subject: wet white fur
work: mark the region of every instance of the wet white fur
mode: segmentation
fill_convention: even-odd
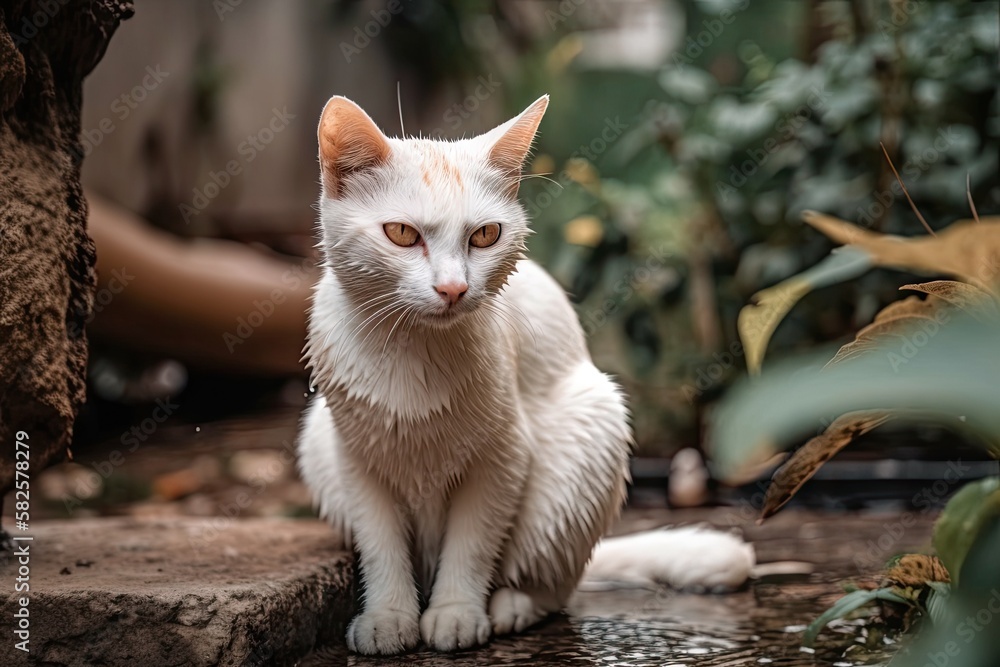
[[[420,639],[444,652],[483,643],[492,635],[521,630],[562,607],[580,580],[595,544],[617,515],[625,496],[631,438],[625,402],[617,385],[592,365],[577,318],[561,287],[536,264],[521,258],[528,229],[526,215],[511,193],[510,181],[486,158],[492,146],[518,121],[518,117],[484,136],[455,142],[388,139],[391,155],[386,163],[346,177],[342,194],[321,197],[321,224],[326,264],[314,298],[306,353],[318,393],[305,413],[299,444],[299,467],[322,512],[360,553],[365,607],[348,628],[349,648],[367,654],[392,654],[415,646]],[[746,547],[727,537],[691,531],[657,534],[654,544],[606,550],[610,557],[591,566],[602,573],[624,570],[675,585],[737,585],[748,573]],[[395,221],[415,225],[426,240],[426,249],[397,247],[387,239],[381,225]],[[461,278],[470,286],[451,317],[440,316],[447,307],[432,286]],[[491,248],[469,248],[468,236],[485,221],[501,223],[501,239]],[[447,165],[460,172],[460,184]]]

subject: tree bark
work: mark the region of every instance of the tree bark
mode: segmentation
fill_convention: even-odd
[[[79,136],[83,78],[97,65],[119,23],[133,14],[131,0],[3,0],[0,4],[0,495],[15,486],[15,440],[24,440],[30,448],[27,474],[35,478],[45,466],[63,460],[68,451],[75,416],[85,397],[87,346],[85,326],[93,310],[95,285],[95,248],[86,231],[87,209],[79,177],[83,151]]]

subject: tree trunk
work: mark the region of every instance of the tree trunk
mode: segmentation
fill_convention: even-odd
[[[30,449],[26,473],[35,478],[45,466],[63,460],[69,448],[74,418],[85,397],[87,342],[84,327],[92,313],[95,285],[95,247],[86,232],[87,209],[79,177],[83,151],[79,140],[82,82],[103,55],[115,28],[134,11],[130,0],[3,0],[0,4],[0,495],[14,487],[16,442],[21,439]]]

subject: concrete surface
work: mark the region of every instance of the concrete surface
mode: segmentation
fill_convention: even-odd
[[[336,549],[331,528],[317,521],[255,519],[240,521],[218,516],[212,519],[143,520],[111,518],[35,523],[30,544],[30,644],[32,664],[63,665],[209,666],[219,665],[293,664],[317,644],[341,641],[352,607],[353,593],[350,556]],[[2,636],[0,665],[29,664],[26,656],[12,647],[10,625],[20,594],[8,593],[0,609]],[[8,558],[0,566],[4,589],[11,591],[19,565]]]

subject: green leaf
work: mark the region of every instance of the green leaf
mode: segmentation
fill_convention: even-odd
[[[941,582],[928,582],[928,586],[932,589],[929,593],[926,602],[926,607],[927,613],[934,625],[941,625],[949,622],[952,616],[949,602],[951,593],[951,585]]]
[[[953,581],[957,586],[966,555],[987,521],[996,516],[1000,516],[1000,478],[991,477],[967,484],[950,499],[935,525],[933,539],[934,548],[950,572]]]
[[[860,608],[876,600],[890,601],[906,605],[910,604],[907,600],[897,594],[890,588],[883,588],[874,590],[857,590],[844,596],[809,625],[804,634],[802,644],[807,647],[811,647],[819,633],[831,621],[843,618]]]
[[[995,456],[1000,454],[1000,412],[996,407],[996,380],[1000,375],[1000,356],[996,352],[1000,324],[975,321],[967,315],[955,315],[946,328],[942,326],[931,335],[894,337],[876,343],[863,355],[846,359],[823,370],[802,370],[803,359],[775,364],[762,377],[744,381],[733,388],[715,414],[711,431],[713,458],[722,476],[736,477],[747,465],[757,465],[805,434],[814,433],[826,419],[852,411],[877,409],[900,411],[900,420],[933,421],[972,437]],[[813,364],[819,365],[829,358],[829,352],[806,357]]]

